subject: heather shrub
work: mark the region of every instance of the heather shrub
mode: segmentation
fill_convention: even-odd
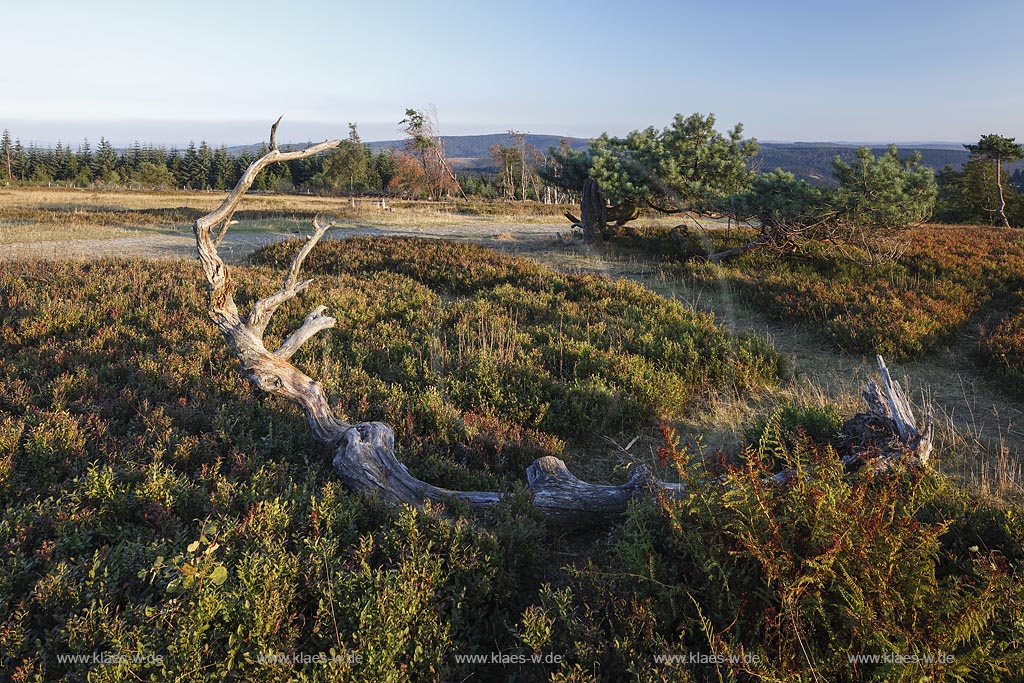
[[[544,577],[560,572],[551,537],[535,519],[523,494],[525,466],[541,455],[566,455],[570,441],[582,452],[605,431],[707,409],[719,391],[754,390],[777,381],[778,356],[761,341],[728,336],[712,320],[636,287],[597,278],[572,278],[476,247],[414,240],[328,244],[310,298],[330,306],[339,326],[309,342],[294,361],[324,383],[347,419],[384,419],[395,426],[400,456],[420,478],[457,488],[506,490],[513,496],[491,515],[478,516],[461,509],[392,510],[344,491],[329,467],[330,453],[313,442],[297,409],[253,391],[207,317],[195,264],[128,261],[11,263],[0,275],[0,674],[6,680],[460,680],[474,671],[452,653],[519,650],[513,630]],[[281,271],[255,266],[234,270],[241,305],[278,287]],[[306,301],[283,308],[269,340],[305,316]],[[330,665],[266,657],[333,652]],[[61,660],[66,655],[126,657],[101,664]],[[330,274],[332,259],[366,259],[347,271]]]
[[[1009,297],[1005,315],[993,325],[983,329],[977,344],[978,357],[981,363],[995,375],[1004,379],[1006,386],[1019,395],[1024,393],[1024,289]]]
[[[755,234],[747,229],[691,231],[686,238],[698,246],[684,248],[664,230],[646,230],[641,237],[618,240],[619,248],[637,248],[660,256],[664,272],[706,286],[711,280],[729,282],[738,294],[737,300],[774,319],[804,326],[844,351],[881,354],[891,359],[917,359],[966,339],[974,346],[978,323],[991,320],[978,347],[980,361],[1014,389],[1020,364],[1015,351],[1021,284],[1024,280],[1024,243],[1018,231],[988,227],[924,226],[906,230],[906,249],[897,261],[874,266],[854,261],[862,256],[852,245],[840,251],[827,242],[807,242],[799,253],[750,252],[712,268],[701,260],[706,254],[748,242]]]
[[[398,455],[418,477],[451,487],[509,491],[510,497],[488,515],[472,514],[461,505],[397,510],[346,491],[330,469],[330,453],[312,440],[298,410],[252,390],[207,318],[195,264],[128,261],[12,263],[0,273],[0,678],[19,682],[52,680],[429,681],[512,678],[529,681],[752,679],[761,674],[785,681],[800,676],[854,680],[906,676],[911,670],[843,666],[845,654],[886,648],[954,653],[958,668],[935,669],[935,677],[998,680],[1020,650],[1022,532],[1019,512],[971,499],[935,476],[907,469],[890,478],[842,474],[824,440],[836,417],[827,409],[785,408],[743,456],[703,465],[673,445],[662,450],[660,477],[688,481],[695,495],[686,501],[639,499],[626,519],[594,533],[548,528],[537,519],[524,489],[523,470],[536,456],[559,455],[595,480],[622,481],[606,462],[586,458],[604,436],[626,427],[651,431],[661,418],[697,417],[724,393],[746,395],[778,381],[781,359],[762,339],[728,335],[707,316],[633,285],[590,276],[566,276],[476,247],[411,240],[330,243],[308,296],[281,310],[271,336],[299,323],[312,302],[328,304],[339,325],[305,345],[294,362],[325,384],[338,412],[350,420],[383,419],[395,426]],[[772,668],[676,666],[653,657],[684,648],[713,654],[762,653]],[[242,304],[279,286],[280,270],[258,265],[233,270]],[[472,665],[455,655],[496,653],[519,657],[559,655],[561,663]],[[783,488],[760,483],[774,458],[807,474]],[[68,655],[125,657],[100,664],[66,660]]]

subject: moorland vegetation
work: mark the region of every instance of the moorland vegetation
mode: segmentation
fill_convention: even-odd
[[[641,500],[611,532],[566,538],[533,518],[521,493],[484,519],[456,509],[396,509],[344,492],[294,409],[265,400],[233,371],[227,351],[204,318],[197,268],[182,263],[116,261],[14,264],[3,273],[2,431],[3,573],[5,675],[18,682],[89,674],[91,680],[236,678],[240,680],[450,680],[481,670],[454,655],[559,653],[561,664],[516,666],[514,658],[485,670],[528,680],[601,680],[634,674],[651,681],[820,675],[849,680],[917,678],[922,669],[868,664],[852,668],[846,655],[884,651],[951,653],[953,662],[923,669],[950,680],[984,677],[1014,670],[1021,635],[1020,514],[970,495],[936,473],[908,469],[890,477],[844,475],[829,441],[840,425],[812,411],[771,418],[744,452],[696,460],[665,426],[663,446],[650,464],[661,476],[693,482],[696,494],[689,501]],[[339,398],[338,413],[355,420],[387,417],[396,428],[403,460],[421,477],[452,486],[520,489],[523,464],[540,454],[556,453],[592,476],[616,478],[616,458],[592,459],[608,429],[648,427],[702,409],[724,388],[758,392],[780,381],[781,359],[757,338],[731,338],[708,318],[632,284],[590,276],[567,276],[477,247],[403,238],[328,242],[306,264],[319,278],[315,293],[339,316],[337,335],[312,340],[299,360]],[[239,275],[248,294],[271,288],[290,244],[262,250]],[[669,666],[655,657],[684,651],[711,655],[758,654],[758,665]],[[262,653],[324,652],[358,653],[325,666],[260,663]],[[95,667],[58,661],[68,653],[158,654],[163,659]],[[765,487],[759,483],[780,461],[814,474],[794,486]],[[728,485],[710,485],[708,472],[725,475]],[[295,307],[283,322],[295,325],[303,314]],[[801,422],[826,436],[814,442]]]
[[[0,616],[0,666],[10,680],[463,680],[469,677],[544,681],[1015,680],[1024,661],[1024,521],[1018,501],[988,497],[932,468],[844,469],[839,460],[843,414],[833,405],[790,404],[760,414],[741,449],[708,453],[678,432],[678,422],[705,417],[719,404],[769,396],[790,379],[787,360],[759,336],[730,334],[712,317],[627,280],[563,272],[471,244],[407,238],[360,238],[321,243],[304,264],[317,279],[309,293],[331,310],[338,327],[307,342],[294,361],[323,384],[337,415],[349,421],[385,420],[394,427],[401,459],[417,477],[452,488],[508,491],[497,508],[479,515],[457,504],[396,507],[344,490],[295,408],[268,399],[241,376],[206,313],[199,268],[183,260],[11,261],[0,276]],[[903,247],[881,262],[856,244],[814,236],[711,264],[707,255],[756,240],[764,225],[683,233],[660,227],[616,231],[600,248],[651,260],[662,277],[731,284],[747,302],[791,323],[819,328],[827,342],[853,353],[879,351],[904,359],[952,348],[1004,379],[1010,397],[1021,374],[1023,241],[1015,229],[920,227],[878,222],[879,232],[900,228]],[[558,455],[591,480],[619,482],[636,462],[691,489],[688,498],[637,497],[624,518],[598,531],[563,531],[544,524],[532,511],[522,469],[540,455]],[[298,242],[266,245],[233,272],[241,301],[273,291]],[[894,153],[847,167],[911,183],[888,198],[933,196],[924,173]],[[292,301],[270,331],[271,340],[301,323],[305,308]],[[756,189],[753,180],[715,191],[730,202]],[[798,473],[780,485],[766,481],[782,467]],[[102,664],[67,657],[114,654]],[[712,206],[685,203],[698,220]],[[777,174],[772,183],[810,191]],[[641,448],[616,440],[639,434]],[[842,178],[827,200],[844,196]],[[723,149],[741,149],[737,134]]]

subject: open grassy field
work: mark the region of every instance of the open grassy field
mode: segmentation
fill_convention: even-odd
[[[100,191],[25,187],[0,189],[0,258],[29,257],[57,257],[140,256],[160,258],[188,258],[195,252],[191,226],[194,219],[217,206],[225,193]],[[563,212],[578,208],[529,202],[434,202],[387,199],[383,208],[380,200],[265,194],[248,196],[222,249],[229,261],[238,263],[263,244],[306,233],[311,216],[320,214],[338,226],[329,237],[389,234],[434,237],[482,242],[513,250],[547,251],[559,231],[568,232]],[[651,219],[657,225],[675,224],[675,219]]]
[[[921,231],[905,262],[876,288],[864,274],[828,261],[748,259],[720,268],[628,243],[597,248],[554,242],[557,217],[405,205],[390,213],[330,200],[260,196],[243,203],[241,234],[267,236],[236,252],[233,273],[243,303],[275,289],[310,215],[320,211],[352,224],[309,256],[312,289],[282,310],[271,336],[296,325],[312,304],[329,305],[339,327],[307,343],[294,362],[326,386],[338,414],[350,420],[384,419],[395,427],[399,456],[418,477],[443,486],[514,493],[495,514],[479,517],[459,509],[396,510],[345,492],[296,410],[260,395],[245,382],[205,312],[199,269],[189,258],[107,258],[101,250],[53,260],[52,252],[8,251],[0,271],[0,677],[12,680],[519,680],[530,681],[665,680],[1014,680],[1024,647],[1024,518],[1020,508],[1023,405],[1011,378],[1019,367],[1019,246],[1013,233]],[[940,420],[937,466],[942,473],[843,476],[828,442],[855,409],[878,340],[887,341],[893,368]],[[82,239],[109,243],[124,229],[188,242],[190,220],[219,201],[213,194],[120,195],[19,190],[0,196],[0,221],[15,243],[39,229],[65,255],[79,238],[68,225],[81,218]],[[692,499],[640,501],[623,522],[597,533],[563,532],[541,524],[525,506],[523,467],[546,453],[561,456],[585,479],[619,483],[628,464],[644,462],[660,477],[693,483]],[[848,655],[875,652],[952,653],[950,662],[918,667],[850,666]],[[780,461],[813,474],[783,488],[761,484]],[[101,665],[63,661],[61,655],[100,652],[140,657]],[[711,665],[681,666],[658,657],[686,651],[727,658]],[[328,664],[289,661],[287,655],[334,652]],[[496,655],[497,663],[469,664],[464,655]],[[539,666],[520,665],[535,654],[558,656]],[[886,297],[907,302],[889,318]]]
[[[195,218],[217,206],[225,194],[194,192],[113,192],[36,188],[0,189],[0,258],[134,256],[161,258],[190,258],[196,249],[190,227]],[[420,235],[502,243],[517,241],[528,247],[552,241],[565,207],[503,203],[452,203],[388,200],[385,209],[377,200],[288,195],[256,195],[248,198],[221,250],[231,263],[241,261],[261,245],[302,234],[308,229],[310,218],[318,213],[339,226],[330,237],[388,234]]]
[[[189,229],[195,218],[215,208],[227,193],[211,192],[144,192],[33,188],[0,188],[0,244],[85,239],[101,239],[174,233]],[[404,201],[388,199],[383,209],[379,200],[267,194],[249,196],[243,211],[236,215],[239,224],[232,229],[237,232],[292,232],[308,224],[308,216],[320,213],[347,227],[363,225],[400,227],[461,225],[476,226],[505,223],[544,224],[560,221],[566,207],[530,203],[527,207],[514,203]]]

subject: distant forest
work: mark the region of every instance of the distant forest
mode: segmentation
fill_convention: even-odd
[[[103,137],[94,149],[87,139],[75,147],[60,142],[56,147],[25,146],[6,129],[0,139],[0,182],[41,185],[152,187],[222,190],[232,187],[246,166],[266,150],[266,143],[231,147],[191,143],[185,148],[133,144],[126,148],[116,148]],[[513,199],[526,197],[541,200],[552,194],[536,182],[517,188],[510,169],[530,155],[536,165],[544,164],[549,149],[564,147],[579,151],[588,147],[587,139],[511,132],[491,135],[441,136],[440,141],[451,168],[458,172],[458,183],[464,193],[484,197]],[[362,148],[357,160],[361,178],[355,182],[348,167],[332,174],[320,157],[282,166],[273,173],[262,174],[254,186],[257,191],[310,192],[333,194],[390,193],[406,194],[391,181],[402,176],[399,160],[409,141],[402,139],[362,143],[353,129],[347,142]],[[819,186],[832,183],[833,161],[837,156],[848,163],[855,158],[857,146],[837,143],[762,143],[752,165],[762,173],[781,169]],[[959,172],[969,158],[968,150],[951,145],[901,146],[900,156],[921,155],[921,163],[939,173],[948,168]],[[1006,163],[1009,184],[1024,191],[1024,162]],[[878,144],[870,148],[877,156],[887,149]],[[305,146],[291,143],[282,148]]]
[[[855,158],[857,146],[822,143],[760,143],[761,149],[754,164],[761,164],[760,170],[765,172],[780,169],[790,172],[799,178],[818,184],[832,182],[833,161],[837,155],[847,164]],[[948,166],[959,171],[969,159],[969,152],[962,147],[918,147],[908,146],[899,148],[902,157],[909,158],[916,152],[921,154],[921,164],[933,168],[938,174]],[[1005,165],[1012,172],[1024,171],[1024,162]],[[887,147],[879,145],[869,147],[876,156],[886,151]]]
[[[833,161],[837,155],[847,164],[853,160],[860,145],[831,143],[770,143],[760,142],[760,151],[753,162],[763,173],[778,169],[792,173],[797,177],[816,184],[825,184],[832,181]],[[490,134],[492,135],[441,136],[445,151],[454,166],[459,169],[486,172],[497,172],[498,166],[490,151],[496,145],[511,147],[515,144],[510,134]],[[922,165],[932,167],[938,174],[948,166],[959,171],[970,157],[968,151],[961,146],[945,145],[900,146],[901,156],[910,157],[916,152],[920,153]],[[525,143],[544,151],[559,147],[563,141],[574,150],[586,149],[589,140],[580,138],[525,134]],[[374,150],[402,149],[406,140],[388,140],[367,143]],[[1012,172],[1024,172],[1024,161],[1005,165]],[[888,150],[886,145],[868,145],[876,157]],[[255,151],[259,146],[231,148],[231,151]]]

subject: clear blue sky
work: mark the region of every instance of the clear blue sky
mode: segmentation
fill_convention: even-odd
[[[271,120],[284,113],[281,139],[300,141],[346,135],[348,121],[358,122],[364,139],[394,138],[405,108],[436,105],[443,133],[462,134],[516,130],[587,137],[668,123],[674,113],[715,112],[721,128],[743,121],[746,134],[763,140],[972,141],[988,131],[1024,138],[1024,53],[1015,37],[1024,25],[1022,0],[816,0],[709,0],[573,2],[522,0],[513,3],[302,0],[273,3],[260,0],[9,1],[3,9],[3,64],[0,68],[0,125],[26,141],[75,141],[104,134],[117,145],[136,140],[177,144],[193,139],[232,144],[264,139]]]

